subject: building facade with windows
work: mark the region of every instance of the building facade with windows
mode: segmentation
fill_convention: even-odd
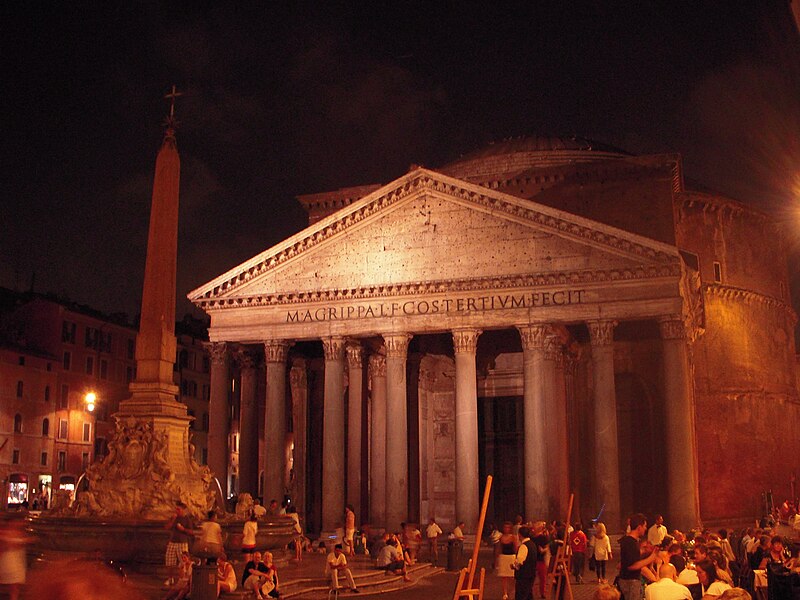
[[[563,519],[570,490],[576,494],[576,513],[586,520],[600,513],[612,531],[624,529],[624,515],[634,511],[661,512],[673,528],[750,518],[759,513],[761,489],[787,490],[800,453],[800,408],[794,370],[794,326],[781,233],[771,218],[746,204],[686,183],[678,154],[636,156],[582,139],[531,137],[496,143],[434,170],[415,167],[394,181],[299,197],[309,216],[309,227],[189,293],[190,299],[211,316],[209,464],[217,474],[228,471],[232,375],[238,376],[239,490],[257,491],[262,471],[264,497],[292,496],[312,529],[333,529],[346,501],[354,505],[360,520],[394,528],[403,520],[422,521],[433,515],[447,525],[476,519],[484,476],[495,475],[489,518]]]
[[[106,453],[106,445],[114,427],[111,417],[127,394],[128,385],[135,373],[134,355],[136,331],[121,318],[110,317],[88,308],[41,295],[18,294],[16,302],[2,317],[3,339],[7,341],[6,354],[12,363],[14,345],[43,358],[29,358],[20,370],[19,378],[24,389],[22,400],[22,432],[14,431],[14,440],[27,439],[34,433],[43,441],[48,439],[48,448],[19,448],[25,465],[36,464],[37,470],[14,469],[13,455],[9,463],[0,451],[0,466],[13,472],[11,478],[27,477],[28,485],[24,492],[8,495],[11,501],[33,500],[34,494],[59,488],[73,490],[80,476],[89,464]],[[6,395],[15,382],[5,366],[0,378],[0,385]],[[0,418],[6,420],[14,416],[3,403]],[[91,410],[87,402],[88,393],[95,393],[96,400]],[[33,422],[26,424],[26,411],[30,412]],[[44,477],[49,485],[46,491],[42,483]],[[42,375],[42,360],[46,367]]]
[[[192,443],[194,447],[194,459],[201,465],[206,465],[208,448],[207,439],[209,420],[210,376],[210,360],[207,350],[207,323],[187,316],[176,324],[177,354],[174,370],[174,382],[180,389],[179,401],[186,405],[188,414],[194,419],[189,425],[192,435]]]
[[[0,316],[0,476],[6,484],[5,500],[12,505],[50,494],[53,489],[73,489],[89,464],[104,457],[115,427],[113,416],[118,410],[120,401],[129,397],[128,385],[135,377],[135,347],[137,331],[124,317],[103,314],[90,308],[43,295],[18,293],[3,289]],[[207,337],[205,321],[186,318],[175,325],[178,342],[174,381],[181,391],[179,399],[195,419],[191,425],[196,461],[206,465],[210,361],[204,341]],[[90,411],[86,398],[94,392],[96,399]]]

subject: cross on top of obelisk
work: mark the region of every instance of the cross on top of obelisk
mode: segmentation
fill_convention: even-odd
[[[176,86],[173,84],[170,92],[163,97],[170,101],[170,110],[169,115],[166,120],[166,124],[169,129],[174,129],[177,123],[174,116],[175,99],[183,95],[183,93],[177,91]]]

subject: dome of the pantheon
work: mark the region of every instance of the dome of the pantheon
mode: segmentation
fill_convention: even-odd
[[[489,179],[497,177],[507,177],[533,169],[545,167],[554,167],[583,162],[591,162],[603,160],[614,160],[630,156],[630,154],[606,144],[578,137],[538,136],[524,136],[491,143],[437,169],[439,171],[452,176],[465,179]]]

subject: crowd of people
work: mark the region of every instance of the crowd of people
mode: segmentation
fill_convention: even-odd
[[[646,517],[638,512],[629,518],[625,534],[619,540],[619,571],[612,576],[607,573],[607,562],[613,558],[611,541],[602,522],[596,522],[589,536],[580,522],[572,524],[536,522],[524,524],[518,515],[516,523],[505,522],[500,530],[494,527],[489,539],[495,550],[494,568],[502,580],[503,600],[507,600],[513,583],[516,600],[527,600],[535,597],[544,598],[548,572],[554,572],[556,577],[573,577],[576,584],[583,584],[586,562],[595,574],[603,594],[613,594],[615,590],[627,600],[715,600],[730,591],[726,598],[755,596],[758,586],[758,575],[767,571],[800,578],[800,543],[788,548],[785,539],[766,527],[748,529],[733,539],[726,529],[669,533],[660,514],[655,516],[650,527]],[[559,549],[566,541],[563,554],[570,573],[553,571],[553,563]]]
[[[268,551],[260,552],[257,548],[258,521],[272,510],[277,514],[277,502],[267,510],[257,502],[243,524],[241,546],[242,557],[245,563],[241,578],[237,578],[233,564],[229,561],[224,549],[224,539],[221,527],[217,522],[215,511],[210,511],[205,521],[197,525],[187,513],[185,504],[177,502],[174,514],[165,527],[170,533],[165,554],[165,565],[169,576],[163,585],[167,590],[164,600],[181,600],[191,594],[193,569],[205,559],[207,565],[216,563],[217,597],[224,593],[234,592],[240,587],[259,600],[280,597],[279,580],[272,553]]]

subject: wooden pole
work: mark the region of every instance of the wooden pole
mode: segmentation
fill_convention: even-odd
[[[566,553],[568,546],[568,530],[571,519],[574,497],[574,493],[570,495],[562,543],[557,550],[555,558],[552,563],[552,567],[548,576],[548,584],[547,595],[549,596],[552,589],[552,585],[555,581],[556,585],[555,600],[560,600],[560,594],[562,585],[566,586],[567,595],[569,600],[573,600],[573,595],[569,578],[569,558]]]
[[[491,490],[492,476],[487,477],[481,509],[475,535],[475,543],[472,556],[470,560],[467,568],[461,570],[453,598],[453,600],[457,600],[462,597],[476,598],[482,600],[485,575],[485,569],[481,569],[478,588],[473,588],[474,577],[477,566],[479,552],[480,548],[481,536],[483,528]]]
[[[477,528],[475,535],[475,543],[472,556],[471,567],[468,576],[468,588],[472,588],[480,547],[480,543],[491,490],[492,481],[493,479],[491,475],[488,475],[487,478]]]

